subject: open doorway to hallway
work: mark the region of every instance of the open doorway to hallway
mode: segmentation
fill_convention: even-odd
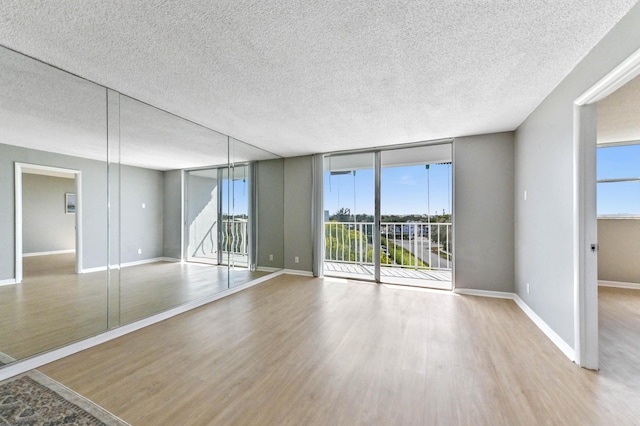
[[[640,377],[640,318],[638,314],[640,305],[640,265],[637,260],[640,256],[640,77],[636,77],[598,103],[596,168],[597,182],[597,232],[599,248],[597,263],[598,271],[599,356],[601,373],[611,377]]]

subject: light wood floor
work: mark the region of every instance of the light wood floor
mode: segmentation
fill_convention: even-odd
[[[24,258],[24,281],[19,285],[0,286],[0,351],[16,359],[27,357],[104,331],[109,327],[125,324],[166,310],[197,298],[207,296],[249,281],[266,273],[245,270],[233,270],[231,274],[224,268],[201,264],[184,264],[169,262],[160,262],[113,270],[110,277],[111,285],[108,293],[106,271],[78,275],[74,273],[75,258],[73,253]],[[112,303],[107,304],[107,293]]]
[[[624,318],[626,308],[638,313],[640,297],[634,293],[603,290],[602,333],[630,334],[626,339],[603,336],[603,371],[594,373],[575,366],[557,349],[512,301],[389,287],[286,275],[46,366],[40,370],[135,425],[275,424],[306,425],[526,425],[549,424],[584,425],[639,424],[640,412],[637,360],[622,354],[638,350],[638,317]],[[619,309],[619,300],[635,306]]]

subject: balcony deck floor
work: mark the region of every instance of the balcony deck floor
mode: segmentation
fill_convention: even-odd
[[[452,288],[452,270],[419,270],[395,267],[387,267],[381,266],[381,281],[385,283],[408,285],[431,288],[448,289]],[[361,265],[352,263],[324,262],[324,271],[326,275],[339,277],[359,279],[372,279],[374,272],[374,267],[371,265]]]

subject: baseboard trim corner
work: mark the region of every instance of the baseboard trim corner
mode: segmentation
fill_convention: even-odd
[[[538,327],[561,351],[568,359],[575,363],[575,350],[568,344],[539,316],[516,294],[514,294],[514,300],[520,308]]]
[[[12,285],[17,284],[17,282],[15,278],[13,279],[8,279],[0,280],[0,286]]]
[[[515,293],[492,291],[471,289],[457,288],[453,291],[458,294],[465,295],[496,298],[509,299],[513,300],[517,305],[529,318],[560,350],[570,361],[575,362],[575,350],[568,344],[539,316]]]

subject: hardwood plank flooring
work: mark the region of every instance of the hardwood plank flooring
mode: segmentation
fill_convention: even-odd
[[[581,425],[637,424],[640,417],[640,396],[636,377],[628,377],[638,371],[618,352],[637,349],[638,339],[616,348],[613,341],[604,343],[611,351],[603,350],[603,371],[585,371],[569,361],[511,300],[492,299],[413,289],[401,289],[365,283],[343,282],[284,275],[226,298],[45,366],[42,371],[134,425],[178,424],[183,425],[229,424],[290,425],[517,425],[552,424]],[[603,313],[602,322],[612,321]],[[637,326],[629,324],[629,330],[638,330]]]
[[[160,262],[112,270],[110,278],[111,284],[108,292],[106,271],[78,275],[74,273],[75,254],[59,254],[24,258],[24,281],[19,285],[0,286],[0,351],[16,359],[27,357],[104,331],[109,327],[128,323],[166,310],[192,300],[219,292],[228,288],[229,273],[226,268],[194,263],[184,264],[169,262]],[[231,285],[236,286],[262,276],[267,273],[238,269],[231,272]],[[111,301],[107,307],[107,294]],[[110,316],[107,324],[107,308]]]

